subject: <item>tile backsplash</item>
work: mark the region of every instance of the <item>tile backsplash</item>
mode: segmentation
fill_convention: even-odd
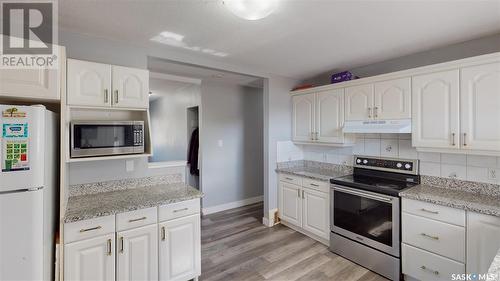
[[[388,157],[397,158],[416,159],[420,159],[420,174],[424,175],[441,177],[496,184],[500,184],[500,157],[458,154],[438,153],[418,152],[411,145],[411,134],[357,134],[354,146],[350,147],[342,147],[338,148],[326,146],[312,145],[295,145],[290,141],[278,142],[278,162],[282,162],[302,159],[307,160],[318,161],[342,165],[353,165],[353,155],[362,155]]]

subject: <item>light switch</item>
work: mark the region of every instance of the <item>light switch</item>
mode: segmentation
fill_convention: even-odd
[[[132,160],[127,160],[126,163],[126,172],[133,172],[134,170],[134,161]]]
[[[218,147],[223,147],[223,140],[218,140]]]

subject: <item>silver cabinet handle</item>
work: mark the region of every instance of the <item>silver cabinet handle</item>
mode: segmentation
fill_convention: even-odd
[[[166,231],[165,227],[162,227],[161,230],[161,240],[164,241],[165,241],[166,237]]]
[[[107,255],[110,256],[112,255],[112,241],[113,240],[109,239],[107,241]]]
[[[178,209],[173,211],[174,213],[188,210],[190,208],[185,207],[187,208]]]
[[[143,220],[146,220],[148,218],[146,217],[140,217],[142,218],[133,219],[129,220],[129,223],[135,222]]]
[[[124,238],[122,237],[120,237],[120,253],[123,253],[124,249]]]
[[[310,186],[319,187],[319,185],[317,184],[310,183]]]
[[[421,233],[421,237],[422,236],[436,240],[439,240],[439,237],[426,234],[427,233]]]
[[[319,133],[317,132],[315,132],[315,140],[319,140]]]
[[[421,266],[420,268],[425,271],[427,271],[435,275],[439,275],[439,271],[428,268],[425,266]]]
[[[300,198],[301,197],[300,190],[301,189],[297,189],[298,194],[298,198]]]
[[[288,180],[294,180],[292,178],[286,177],[284,178]]]
[[[314,140],[314,132],[309,133],[311,134],[311,140]]]
[[[102,228],[101,226],[98,226],[94,227],[85,229],[81,229],[80,232],[81,233],[87,232],[90,231],[97,230]]]
[[[378,118],[378,107],[374,107],[374,117],[377,118]]]
[[[305,199],[305,193],[303,189],[302,192],[302,199]]]
[[[467,146],[467,141],[466,143],[467,138],[467,134],[465,133],[463,133],[463,146]]]
[[[421,211],[433,214],[439,214],[439,212],[438,211],[434,211],[428,210],[424,208],[422,208]]]
[[[118,104],[119,102],[119,95],[117,94],[119,94],[118,90],[115,90],[115,104]]]
[[[108,89],[105,89],[104,92],[104,102],[107,103],[109,102],[109,98]]]
[[[452,146],[455,146],[455,133],[452,133]]]
[[[371,115],[372,110],[371,107],[368,107],[368,118],[369,118],[373,117],[371,116],[372,114]]]

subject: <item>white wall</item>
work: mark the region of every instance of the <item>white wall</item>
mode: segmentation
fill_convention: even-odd
[[[264,146],[264,154],[266,158],[264,171],[265,187],[265,191],[264,212],[264,217],[269,219],[269,211],[278,208],[278,196],[277,175],[275,171],[277,162],[277,142],[291,140],[291,101],[290,90],[297,85],[298,81],[278,76],[273,76],[264,82],[264,109],[265,115],[264,138],[265,142]]]
[[[202,155],[201,175],[202,191],[205,195],[203,199],[203,207],[206,208],[238,201],[263,195],[263,110],[262,91],[235,85],[203,81],[201,87],[201,97],[202,103],[201,114],[200,139]]]
[[[163,79],[150,79],[150,88],[156,97],[150,104],[150,112],[152,139],[154,154],[150,161],[157,162],[187,160],[187,153],[189,141],[188,136],[187,115],[188,117],[187,108],[200,105],[201,101],[200,86],[195,84],[186,84],[182,87],[173,89],[168,85],[173,82]]]

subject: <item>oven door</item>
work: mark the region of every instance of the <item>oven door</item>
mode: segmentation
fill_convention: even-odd
[[[71,157],[101,156],[140,153],[144,153],[144,122],[140,121],[94,121],[90,122],[84,121],[79,121],[71,124]]]
[[[399,198],[347,187],[331,185],[331,231],[348,238],[384,252],[396,257],[400,257],[400,215],[399,213],[400,209]]]

